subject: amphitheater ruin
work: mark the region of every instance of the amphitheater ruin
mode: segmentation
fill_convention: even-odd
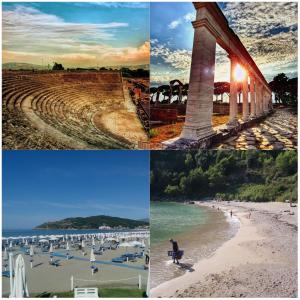
[[[3,102],[3,149],[129,149],[138,147],[138,141],[147,141],[147,135],[139,119],[136,106],[132,100],[127,80],[123,79],[119,71],[68,72],[7,71],[3,70],[2,96]]]
[[[197,148],[210,148],[212,144],[224,140],[242,130],[252,126],[261,121],[272,111],[272,92],[266,80],[246,49],[238,37],[230,27],[226,18],[216,3],[210,2],[194,2],[194,6],[196,10],[196,20],[192,22],[194,30],[194,38],[191,63],[190,78],[186,103],[185,119],[183,128],[180,136],[164,142],[164,147],[168,149]],[[217,44],[226,51],[230,60],[230,82],[229,105],[229,119],[226,125],[219,128],[213,128],[212,123],[216,49]],[[238,88],[240,84],[242,87],[242,103],[238,104]],[[238,80],[236,74],[238,68],[242,69],[244,75],[242,79]],[[182,105],[182,88],[179,88],[179,97]],[[238,113],[241,109],[241,119],[238,119]],[[170,83],[171,91],[173,83]]]

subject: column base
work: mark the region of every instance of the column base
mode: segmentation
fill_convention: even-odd
[[[233,128],[239,125],[239,123],[237,119],[232,119],[234,120],[231,120],[225,125],[229,128]]]
[[[194,140],[195,141],[200,140],[204,138],[209,137],[215,134],[215,133],[213,130],[211,125],[204,126],[200,127],[191,126],[187,125],[184,125],[183,130],[180,136],[180,139]]]
[[[245,122],[249,121],[249,116],[243,116],[242,118],[243,122]]]

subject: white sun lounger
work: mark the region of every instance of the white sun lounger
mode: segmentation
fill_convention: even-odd
[[[99,298],[98,295],[98,288],[74,288],[74,298]]]

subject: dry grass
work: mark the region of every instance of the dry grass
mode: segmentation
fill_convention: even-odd
[[[174,123],[176,124],[170,124],[164,125],[157,127],[151,129],[152,135],[150,139],[151,150],[152,149],[158,149],[161,142],[174,138],[180,135],[181,132],[184,124],[184,120],[179,122]],[[220,125],[225,124],[228,122],[229,116],[225,115],[214,115],[212,118],[212,127],[216,127]]]

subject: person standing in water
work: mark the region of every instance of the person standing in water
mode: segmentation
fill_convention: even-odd
[[[171,237],[170,241],[172,244],[173,252],[172,259],[173,257],[173,262],[174,264],[176,259],[176,263],[179,264],[178,257],[178,253],[179,249],[177,241],[174,241]]]

